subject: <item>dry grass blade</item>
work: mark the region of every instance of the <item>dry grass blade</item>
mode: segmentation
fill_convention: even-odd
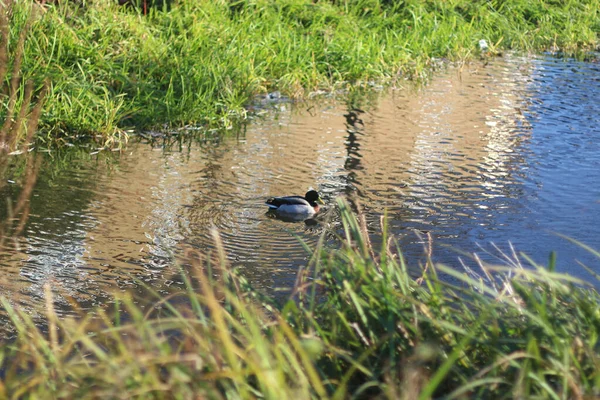
[[[0,176],[4,177],[10,162],[10,154],[17,153],[28,153],[27,148],[33,140],[49,85],[47,80],[37,94],[32,81],[23,82],[21,70],[25,44],[31,23],[30,15],[23,29],[19,32],[17,44],[11,52],[10,45],[10,19],[13,13],[13,1],[0,2],[0,83],[4,83],[9,66],[13,64],[8,87],[8,99],[5,119],[0,130]],[[28,154],[26,160],[27,165],[20,194],[15,206],[8,205],[7,217],[5,221],[0,222],[0,248],[4,246],[7,238],[19,236],[24,228],[29,215],[29,202],[38,174],[42,159]],[[0,179],[0,190],[6,183],[6,179]],[[19,105],[17,101],[22,91],[22,99]],[[22,141],[21,151],[17,150]]]
[[[9,16],[11,8],[11,1],[8,0],[0,2],[0,83],[4,82],[8,68],[9,63],[8,57],[8,53],[9,23]]]
[[[21,69],[24,49],[24,45],[29,29],[29,18],[26,26],[20,31],[17,45],[12,58],[12,72],[9,87],[9,97],[6,118],[0,130],[0,143],[6,143],[9,136],[17,136],[20,129],[19,125],[23,120],[27,111],[32,94],[32,84],[26,85],[26,91],[24,103],[19,112],[19,116],[16,121],[13,118],[19,92],[19,87],[21,84]],[[9,45],[9,36],[3,37],[1,46],[6,47],[1,53],[9,53],[8,49]],[[1,23],[8,23],[8,17],[6,17]],[[6,14],[10,14],[11,7],[6,9]],[[27,86],[30,89],[27,91]]]

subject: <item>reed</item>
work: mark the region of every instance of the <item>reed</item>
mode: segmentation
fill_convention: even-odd
[[[511,0],[501,1],[434,0],[397,2],[380,0],[313,1],[305,0],[238,0],[234,1],[180,0],[168,6],[140,9],[118,6],[116,1],[100,0],[52,2],[40,7],[24,0],[14,0],[14,12],[10,22],[10,32],[29,32],[24,42],[23,75],[39,88],[47,77],[51,82],[41,118],[39,140],[53,145],[91,137],[102,144],[117,146],[125,142],[130,132],[153,128],[167,129],[191,124],[226,129],[244,120],[247,106],[255,94],[278,90],[291,97],[300,97],[316,90],[330,90],[372,83],[399,84],[406,79],[424,80],[441,59],[462,62],[482,56],[476,45],[482,38],[490,44],[489,56],[508,49],[527,51],[552,50],[570,54],[592,50],[598,45],[599,0],[581,0],[568,2]],[[17,43],[20,39],[14,36],[10,41]]]
[[[311,261],[300,274],[292,298],[279,305],[249,288],[245,280],[228,267],[218,233],[214,232],[215,254],[188,253],[194,269],[182,273],[188,289],[165,297],[155,294],[154,306],[143,308],[127,295],[116,295],[112,310],[102,309],[72,317],[57,317],[50,288],[46,292],[46,323],[43,329],[5,299],[1,301],[15,331],[15,339],[0,346],[1,396],[13,398],[200,398],[395,398],[414,399],[445,398],[583,398],[596,395],[600,377],[598,346],[600,323],[597,291],[576,279],[554,272],[552,257],[547,266],[520,267],[517,254],[507,255],[506,266],[480,265],[479,273],[467,273],[429,262],[418,275],[411,274],[393,238],[388,236],[385,220],[382,225],[382,247],[373,249],[360,218],[351,212],[345,201],[338,201],[344,230],[339,248],[325,251],[321,243],[313,250]]]
[[[40,87],[36,87],[32,79],[24,79],[22,71],[25,41],[30,27],[31,19],[27,16],[21,29],[14,34],[13,43],[11,48],[11,21],[19,16],[15,16],[16,11],[12,1],[0,2],[0,83],[5,83],[0,94],[0,103],[6,106],[0,116],[4,118],[0,128],[0,187],[1,192],[7,184],[6,173],[15,163],[15,155],[26,154],[25,159],[16,161],[25,166],[21,175],[21,190],[14,204],[10,198],[6,199],[7,210],[4,220],[0,222],[0,251],[7,243],[7,239],[18,237],[24,228],[29,212],[29,200],[38,175],[41,158],[28,154],[34,140],[48,88],[48,81],[43,82]]]

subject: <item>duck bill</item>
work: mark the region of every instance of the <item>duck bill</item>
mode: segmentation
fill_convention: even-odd
[[[322,205],[325,205],[325,202],[320,198],[319,198],[315,201],[318,203]]]

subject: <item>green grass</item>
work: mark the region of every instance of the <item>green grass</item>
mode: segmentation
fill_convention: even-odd
[[[416,280],[409,272],[393,238],[387,238],[385,223],[382,227],[383,247],[375,250],[369,241],[363,219],[352,214],[344,201],[339,202],[344,232],[338,249],[325,251],[319,243],[294,290],[293,299],[278,305],[248,288],[243,279],[228,269],[218,235],[215,231],[216,255],[190,254],[196,269],[184,274],[188,289],[165,298],[157,295],[154,305],[143,308],[126,296],[117,297],[112,311],[101,310],[75,318],[59,318],[54,310],[51,289],[46,290],[46,323],[43,329],[5,299],[1,303],[9,315],[16,339],[0,345],[1,396],[11,398],[268,398],[396,398],[400,399],[457,398],[542,398],[567,399],[598,395],[600,376],[598,344],[600,329],[599,294],[593,288],[554,271],[552,256],[547,267],[520,268],[512,255],[504,266],[486,266],[479,277],[428,263]]]
[[[582,0],[565,2],[512,0],[476,1],[464,0],[396,1],[374,0],[319,1],[303,0],[233,0],[227,1],[175,0],[169,10],[152,8],[147,16],[108,0],[90,0],[79,3],[67,1],[41,7],[24,0],[16,0],[10,18],[9,42],[13,48],[21,32],[27,33],[22,71],[24,78],[33,80],[39,89],[46,78],[51,84],[40,122],[39,141],[54,144],[90,137],[107,146],[120,145],[127,140],[129,129],[139,130],[196,124],[227,129],[245,118],[245,106],[255,94],[278,90],[294,98],[318,89],[327,90],[374,81],[390,84],[405,79],[425,79],[437,59],[463,61],[480,56],[476,46],[480,39],[486,39],[494,52],[509,49],[532,51],[559,49],[568,54],[591,50],[597,46],[600,29],[600,0]]]

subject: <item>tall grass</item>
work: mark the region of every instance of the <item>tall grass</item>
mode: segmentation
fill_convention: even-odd
[[[301,272],[292,298],[279,306],[248,288],[244,280],[228,268],[219,236],[215,231],[216,255],[189,254],[195,268],[183,274],[188,290],[168,297],[157,296],[153,306],[143,309],[127,296],[117,296],[113,311],[99,310],[93,315],[84,313],[78,318],[57,318],[50,288],[46,290],[47,324],[43,330],[24,313],[2,300],[16,331],[15,339],[0,346],[1,396],[13,398],[270,398],[399,398],[408,399],[449,398],[538,398],[575,399],[598,395],[600,375],[598,348],[600,326],[599,295],[594,289],[548,268],[512,268],[512,278],[506,273],[507,267],[482,266],[481,277],[465,274],[440,265],[427,264],[416,279],[410,275],[393,238],[387,238],[385,222],[382,227],[383,248],[374,250],[360,221],[343,201],[339,202],[344,232],[339,249],[327,250],[317,245],[307,269]]]
[[[26,154],[25,159],[18,161],[24,166],[21,176],[21,191],[14,203],[10,198],[2,199],[6,202],[7,210],[0,222],[0,252],[7,243],[8,239],[18,236],[24,228],[29,212],[29,202],[33,188],[35,184],[40,164],[40,159],[28,153],[34,139],[48,87],[47,81],[37,87],[32,79],[24,79],[22,71],[23,60],[25,56],[24,47],[31,20],[28,15],[24,18],[24,22],[18,31],[11,32],[11,18],[19,19],[20,17],[11,2],[1,2],[0,7],[0,83],[5,83],[0,89],[0,102],[4,107],[0,115],[2,122],[0,128],[0,194],[7,186],[7,173],[15,164],[15,155]]]
[[[593,49],[598,43],[600,4],[598,0],[581,0],[568,2],[511,0],[503,1],[432,0],[399,2],[380,0],[315,1],[303,0],[238,0],[232,1],[178,0],[169,7],[145,9],[146,15],[129,7],[121,7],[109,0],[63,1],[41,7],[24,0],[14,0],[16,10],[10,20],[12,41],[25,24],[31,26],[25,45],[23,73],[39,86],[46,77],[51,81],[48,98],[42,115],[40,140],[52,143],[75,140],[80,137],[95,137],[101,144],[118,145],[126,140],[128,130],[197,124],[226,128],[245,118],[245,106],[255,94],[277,90],[294,97],[319,89],[329,90],[347,85],[375,81],[390,83],[407,78],[424,79],[437,59],[464,60],[479,55],[476,45],[480,39],[486,39],[495,51],[509,48],[527,51],[558,49],[568,52]]]

